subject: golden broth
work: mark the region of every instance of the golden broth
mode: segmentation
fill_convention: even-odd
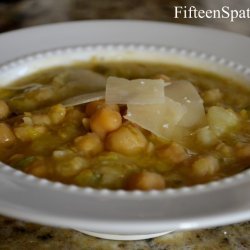
[[[3,114],[0,126],[0,159],[15,168],[42,178],[83,186],[90,186],[96,188],[123,189],[140,189],[144,190],[188,186],[220,179],[240,172],[250,167],[250,91],[233,80],[213,73],[183,67],[175,65],[151,64],[136,62],[119,63],[98,62],[87,65],[75,65],[44,70],[16,81],[12,86],[18,86],[36,83],[44,85],[44,87],[24,90],[13,90],[6,88],[0,89],[0,97],[8,106],[10,110],[7,115]],[[205,110],[210,124],[193,131],[183,144],[172,141],[164,140],[143,129],[123,119],[116,129],[106,132],[104,137],[95,131],[93,123],[93,114],[88,113],[87,109],[91,110],[91,105],[87,104],[65,108],[60,102],[69,97],[85,92],[79,84],[69,86],[67,72],[72,72],[86,68],[107,76],[117,76],[129,79],[142,78],[152,79],[164,75],[173,80],[188,80],[196,87],[204,102]],[[132,133],[137,139],[134,154],[130,152],[113,145],[111,134],[120,129],[121,126],[126,128],[122,131],[128,138]],[[120,104],[119,109],[112,107],[107,110],[112,113],[117,112],[122,116],[126,113],[126,106]],[[0,116],[3,108],[0,102]],[[104,109],[105,104],[98,104]]]

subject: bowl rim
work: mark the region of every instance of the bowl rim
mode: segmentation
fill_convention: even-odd
[[[154,190],[145,192],[145,191],[129,191],[120,190],[114,191],[105,189],[99,190],[91,188],[83,188],[72,185],[67,185],[60,183],[37,178],[19,171],[0,163],[0,179],[7,183],[9,181],[13,184],[18,185],[18,188],[37,188],[40,192],[56,191],[55,194],[61,193],[73,195],[82,195],[88,197],[98,198],[103,197],[107,199],[111,198],[112,200],[116,199],[122,201],[128,201],[132,202],[138,200],[136,199],[147,201],[146,203],[153,200],[158,202],[162,199],[173,199],[204,194],[207,196],[215,194],[219,191],[223,193],[228,193],[230,190],[235,189],[242,190],[246,185],[249,190],[250,186],[249,180],[250,170],[245,171],[231,177],[228,177],[218,181],[214,181],[207,184],[201,184],[190,187],[185,187],[177,189],[167,189],[160,191]],[[172,33],[175,28],[182,30],[196,30],[197,33],[203,33],[203,28],[194,27],[156,22],[132,21],[111,21],[94,21],[74,22],[61,24],[45,25],[44,26],[28,28],[23,30],[13,31],[0,35],[0,42],[12,39],[14,37],[25,36],[21,34],[32,32],[36,35],[43,30],[43,32],[48,29],[53,32],[57,29],[64,27],[65,32],[67,33],[65,25],[73,27],[82,26],[91,24],[90,26],[102,24],[107,30],[110,24],[115,25],[117,30],[121,26],[128,25],[130,30],[134,30],[132,26],[142,27],[146,30],[145,26],[157,27],[161,26],[160,31],[162,27],[167,28],[172,27]],[[234,69],[240,69],[241,73],[243,68],[248,75],[249,73],[250,59],[245,68],[241,64],[235,63],[229,58],[227,67],[228,66]],[[225,32],[222,32],[222,35],[226,33],[226,37],[236,37],[236,40],[242,40],[242,36],[237,35]],[[23,55],[17,56],[13,55],[10,58],[10,65],[13,65],[12,61],[16,58],[23,58]],[[250,217],[249,212],[242,208],[241,216],[244,216]],[[221,32],[208,29],[204,29],[208,32],[215,33],[221,37]],[[185,220],[182,220],[177,228],[185,228],[183,224]],[[152,218],[149,217],[144,220],[152,223]],[[215,61],[217,57],[211,55],[212,60]],[[187,228],[198,227],[190,224]],[[68,225],[70,224],[67,220],[63,225]],[[74,222],[72,226],[76,225],[79,227],[78,223]],[[130,41],[131,44],[137,44],[137,42]],[[56,225],[62,225],[57,220]],[[159,228],[160,221],[156,220]],[[121,225],[117,221],[113,224]],[[201,50],[204,55],[208,53]],[[93,231],[92,227],[86,229]],[[190,47],[185,50],[190,52]],[[20,217],[25,218],[24,213]],[[218,58],[224,58],[223,56],[218,56]],[[146,46],[152,47],[151,45],[147,44]],[[224,59],[220,63],[225,63]],[[4,208],[6,215],[8,212]],[[103,217],[101,221],[106,221]],[[202,223],[198,223],[200,228]],[[129,223],[133,222],[130,218]],[[68,46],[60,46],[64,48]],[[1,192],[0,194],[0,201],[1,199]],[[123,225],[125,222],[123,218]],[[166,227],[167,230],[171,228]],[[33,51],[29,54],[32,55]],[[217,225],[214,221],[213,224]],[[46,51],[47,49],[41,50]],[[243,40],[245,41],[245,36]],[[85,217],[85,222],[87,221]]]

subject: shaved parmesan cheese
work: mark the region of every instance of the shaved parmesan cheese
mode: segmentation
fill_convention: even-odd
[[[127,114],[125,117],[128,120],[136,124],[158,136],[168,139],[172,139],[174,129],[176,124],[181,120],[186,111],[185,107],[179,103],[165,96],[165,100],[163,104],[156,104],[136,105],[130,104],[128,105]]]
[[[165,95],[170,98],[179,103],[185,106],[187,112],[184,114],[182,118],[178,124],[179,126],[188,127],[192,127],[203,124],[205,120],[205,112],[203,104],[203,101],[195,87],[190,83],[190,82],[182,80],[184,81],[177,81],[168,86],[165,87]]]
[[[88,93],[84,94],[72,97],[72,98],[67,99],[62,102],[62,104],[66,107],[74,106],[87,103],[90,102],[99,100],[104,99],[105,93],[104,91],[98,91],[100,92],[96,92]]]
[[[127,104],[127,114],[123,117],[134,123],[160,137],[169,140],[173,140],[181,142],[185,141],[185,138],[193,128],[203,124],[205,117],[205,113],[202,100],[194,86],[189,81],[177,81],[169,85],[160,79],[156,80],[144,79],[129,80],[122,78],[110,77],[107,79],[106,92],[102,91],[80,95],[65,100],[62,104],[66,106],[74,106],[106,98],[105,102],[109,104]]]
[[[165,99],[164,88],[167,84],[161,79],[152,80],[150,79],[144,79],[128,80],[123,78],[113,77],[108,77],[106,87],[106,92],[105,99],[108,104],[153,104],[164,103]]]
[[[185,142],[185,138],[190,134],[191,129],[204,123],[205,117],[205,112],[202,100],[194,86],[189,81],[177,81],[165,87],[165,99],[164,103],[158,104],[149,104],[146,100],[143,105],[138,105],[128,104],[126,119],[136,124],[158,136],[168,140],[174,139],[176,141],[181,142]]]

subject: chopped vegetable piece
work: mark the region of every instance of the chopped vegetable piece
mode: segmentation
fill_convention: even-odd
[[[217,106],[213,106],[208,109],[208,113],[207,114],[209,126],[210,126],[212,131],[218,136],[220,136],[231,129],[235,128],[239,123],[239,119],[235,113],[232,110]]]

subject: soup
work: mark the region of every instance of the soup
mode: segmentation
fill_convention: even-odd
[[[143,190],[175,188],[205,183],[233,175],[250,167],[250,90],[234,80],[208,72],[174,65],[134,62],[94,62],[88,65],[78,64],[44,70],[21,79],[6,87],[0,88],[0,160],[5,163],[28,174],[67,184],[75,184],[82,187],[134,190]]]

